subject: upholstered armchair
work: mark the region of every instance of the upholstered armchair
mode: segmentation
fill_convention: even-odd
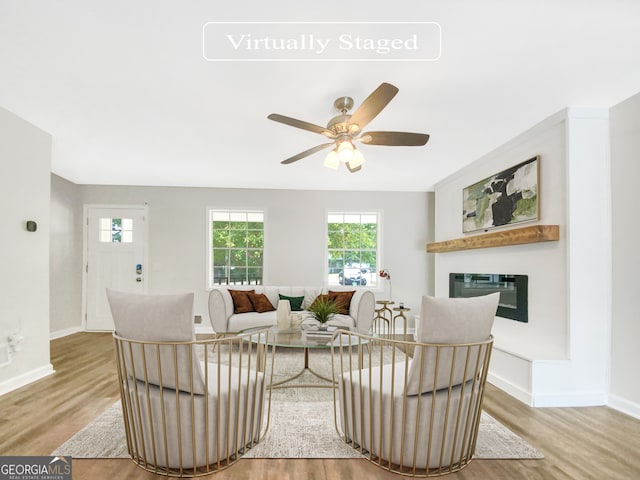
[[[263,371],[268,357],[273,355],[268,331],[255,332],[268,347],[256,348],[249,337],[237,335],[207,340],[196,340],[193,324],[193,294],[173,295],[136,295],[108,290],[107,294],[115,326],[114,337],[124,423],[129,454],[134,462],[146,470],[170,476],[192,476],[205,475],[229,466],[263,438],[263,414],[271,380]]]
[[[365,455],[377,465],[392,472],[417,476],[435,476],[458,471],[468,464],[474,454],[493,339],[490,333],[497,308],[499,293],[486,296],[462,299],[423,297],[415,343],[347,332],[336,333],[332,354],[333,378],[337,385],[334,396],[336,429],[345,442]]]

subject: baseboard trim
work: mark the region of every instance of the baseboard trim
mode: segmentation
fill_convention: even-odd
[[[609,394],[607,405],[612,408],[635,418],[640,419],[640,404],[630,401],[619,396]]]
[[[496,375],[489,372],[487,377],[487,381],[495,386],[500,389],[529,406],[533,406],[533,399],[531,393],[512,383],[501,377]]]
[[[82,326],[78,326],[70,328],[67,329],[50,332],[50,340],[54,340],[60,338],[73,334],[78,333],[83,331],[83,330]]]
[[[41,367],[22,374],[0,383],[0,396],[29,384],[53,374],[55,371],[50,363]]]
[[[584,393],[572,393],[542,394],[534,394],[533,399],[533,407],[575,407],[598,406],[602,406],[606,405],[606,394],[599,392],[586,392]]]

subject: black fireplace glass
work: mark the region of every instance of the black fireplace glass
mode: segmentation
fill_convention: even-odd
[[[466,298],[485,295],[496,292],[500,293],[499,306],[497,312],[497,316],[523,322],[528,322],[528,275],[499,274],[455,273],[449,273],[449,297],[453,298],[460,297]]]

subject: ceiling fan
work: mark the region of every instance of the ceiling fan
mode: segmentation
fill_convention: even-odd
[[[375,131],[363,132],[364,127],[380,113],[399,91],[397,87],[387,83],[383,83],[372,92],[352,114],[348,114],[354,103],[351,97],[341,97],[335,100],[334,106],[340,114],[332,118],[325,127],[278,114],[270,114],[267,118],[277,122],[323,135],[333,141],[316,146],[284,160],[281,164],[289,164],[311,155],[326,148],[334,147],[325,160],[324,165],[330,168],[337,169],[342,160],[351,173],[361,170],[364,158],[354,145],[356,141],[369,145],[404,146],[424,146],[427,142],[430,135],[417,133],[384,131]]]

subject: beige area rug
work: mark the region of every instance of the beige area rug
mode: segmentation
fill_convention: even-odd
[[[333,404],[333,391],[329,388],[306,387],[274,390],[271,402],[269,429],[263,441],[244,455],[244,458],[360,458],[360,454],[345,444],[335,431]],[[120,402],[117,402],[51,454],[56,456],[69,455],[75,458],[128,458]],[[474,459],[532,459],[543,458],[542,453],[487,414],[483,412]],[[274,381],[296,372],[302,366],[302,351],[277,351]],[[310,359],[311,368],[330,375],[330,362],[326,351],[312,351]],[[306,383],[320,383],[319,379],[306,372],[295,382]]]

